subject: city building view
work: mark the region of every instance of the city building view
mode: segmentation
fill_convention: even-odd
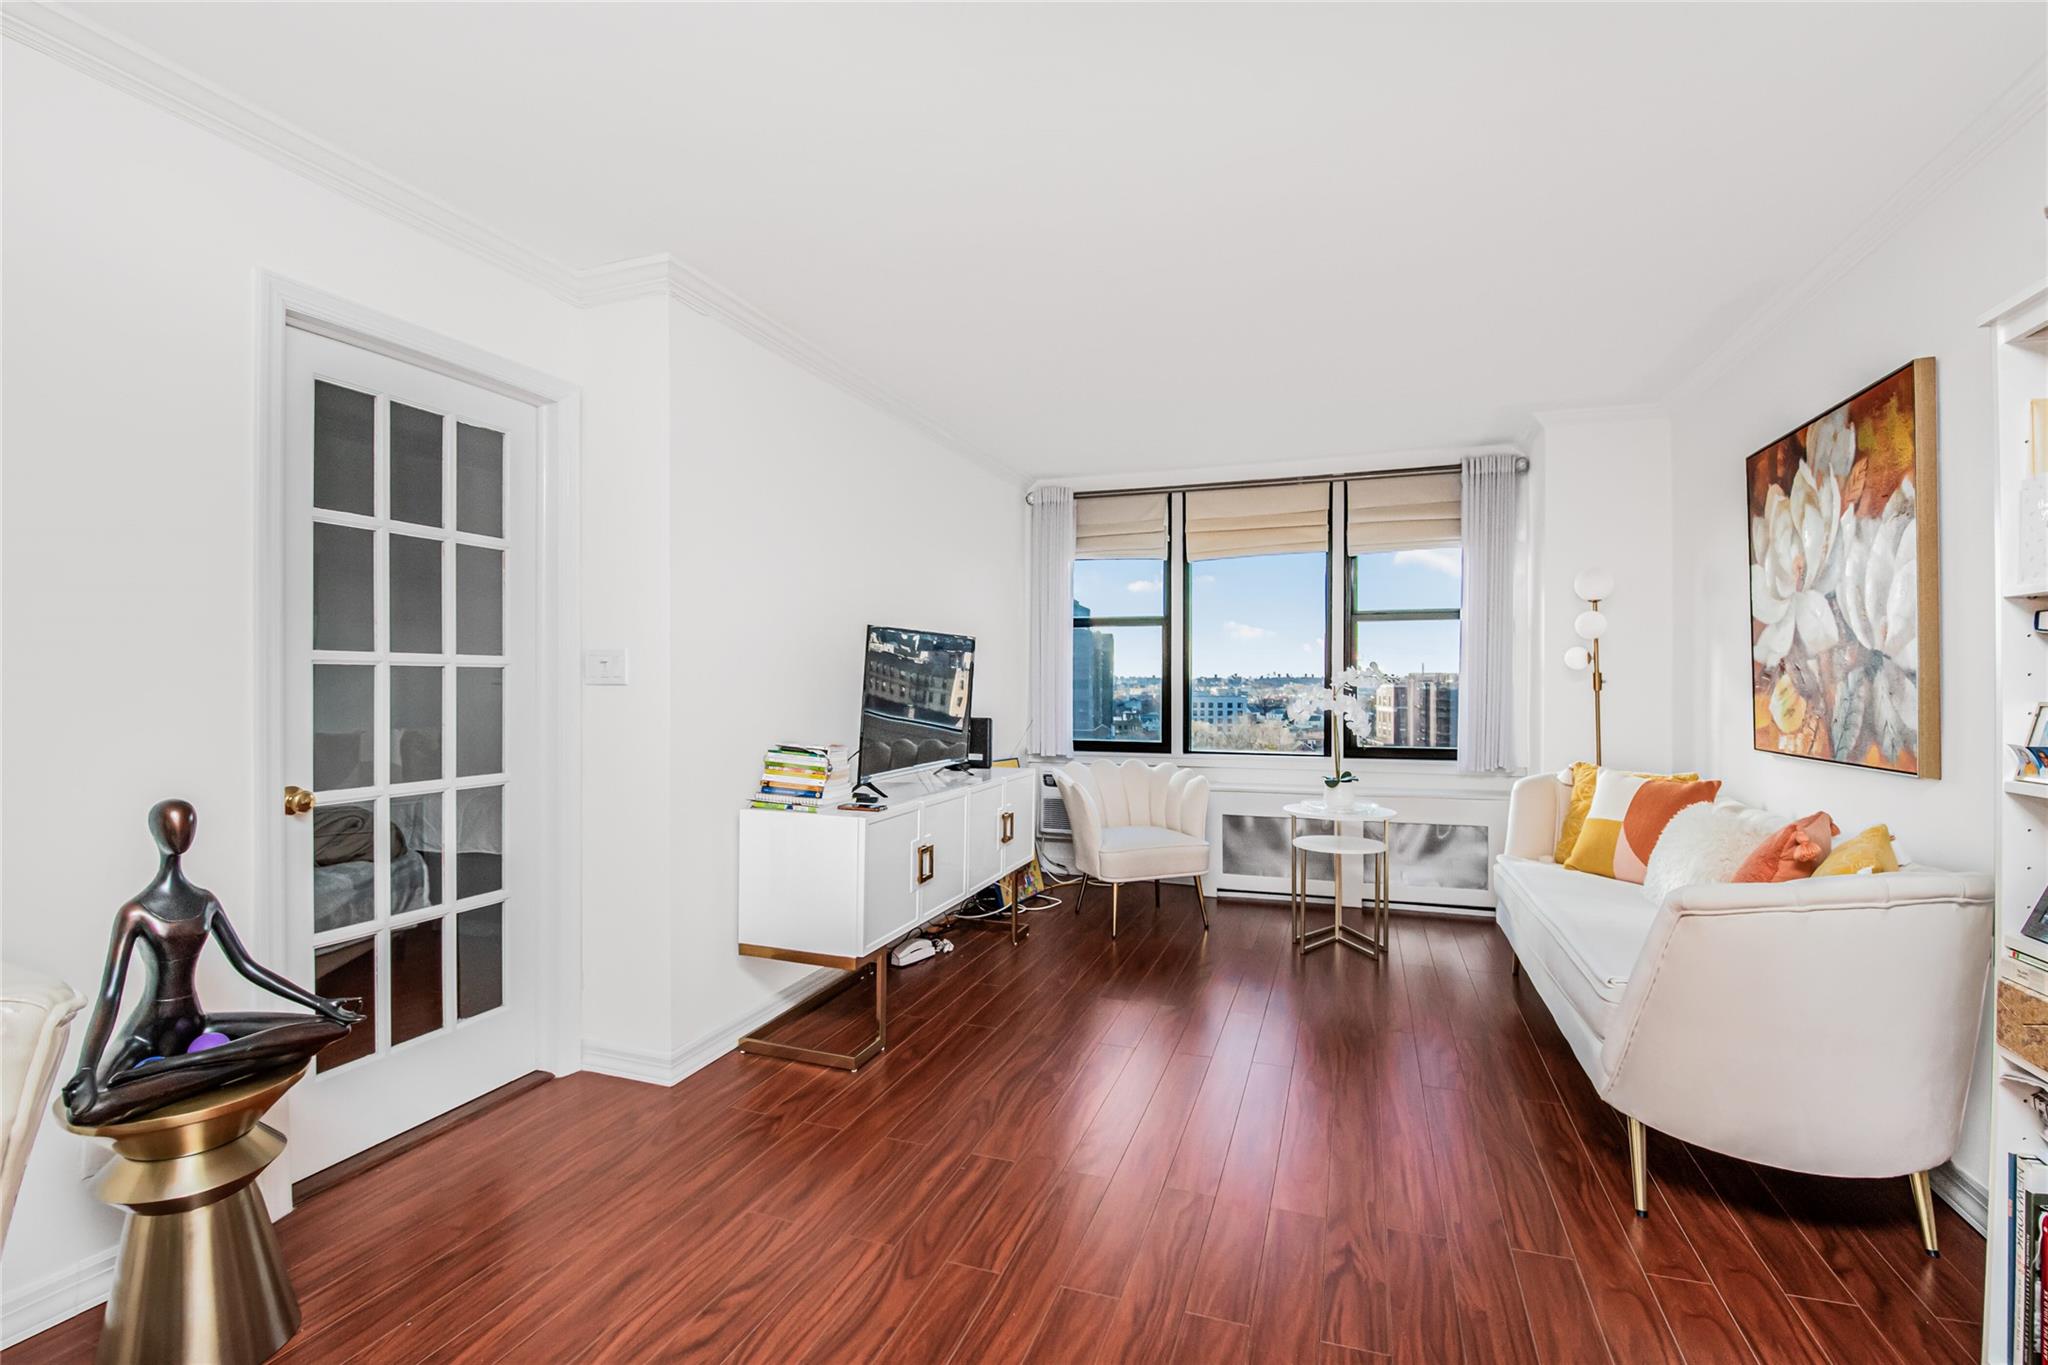
[[[1326,685],[1321,673],[1209,676],[1192,678],[1188,700],[1188,747],[1195,751],[1256,752],[1323,752],[1325,726],[1320,711],[1297,723],[1288,717],[1289,702]],[[1074,631],[1073,672],[1074,735],[1077,742],[1154,744],[1160,741],[1163,682],[1157,672],[1121,674],[1117,671],[1116,631],[1077,625]],[[1368,679],[1375,679],[1368,701],[1369,733],[1353,738],[1363,746],[1455,748],[1459,680],[1456,672],[1420,671],[1394,675],[1375,662],[1367,664]],[[1156,644],[1142,659],[1150,664],[1159,657]],[[1076,620],[1086,620],[1090,612],[1076,603]]]

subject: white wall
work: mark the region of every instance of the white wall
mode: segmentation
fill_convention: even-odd
[[[1794,814],[1826,808],[1847,832],[1883,820],[1913,859],[1959,869],[1990,870],[1996,764],[2002,761],[1994,722],[1991,653],[1993,446],[1989,344],[1976,320],[2048,274],[2042,247],[2043,123],[2038,117],[1957,181],[1880,248],[1796,312],[1729,370],[1673,406],[1675,497],[1670,525],[1679,631],[1672,672],[1677,761],[1725,779],[1727,793]],[[1941,505],[1943,778],[1931,781],[1757,753],[1752,747],[1743,460],[1752,452],[1907,361],[1922,355],[1937,359]],[[1979,1182],[1985,1178],[1984,1104],[1979,1093],[1955,1163]],[[1988,1035],[1978,1076],[1988,1068]]]
[[[7,856],[0,868],[0,928],[6,956],[93,989],[113,912],[155,869],[143,813],[166,794],[192,799],[203,819],[190,870],[217,893],[260,956],[270,957],[253,851],[276,832],[276,795],[257,774],[255,396],[258,272],[272,271],[583,387],[579,610],[585,642],[630,650],[632,685],[582,691],[582,914],[586,1054],[665,1058],[764,996],[772,974],[739,965],[732,940],[731,816],[761,744],[788,733],[852,734],[860,624],[871,618],[971,631],[983,639],[978,706],[1012,742],[1022,713],[1020,492],[725,329],[654,296],[586,312],[15,42],[3,43],[4,426],[0,426],[0,736]],[[80,1180],[82,1143],[47,1122],[33,1153],[5,1252],[5,1342],[83,1307],[104,1290],[119,1223]],[[775,495],[838,520],[819,553],[928,551],[861,570],[748,568],[747,518],[712,499]],[[251,993],[213,960],[201,978],[209,1004],[246,1005]],[[747,724],[732,724],[731,663],[746,668]],[[711,498],[671,492],[687,477],[709,485]]]
[[[1537,624],[1534,672],[1536,727],[1532,771],[1554,770],[1594,757],[1593,711],[1588,673],[1570,671],[1562,661],[1567,650],[1580,643],[1573,622],[1586,605],[1573,594],[1573,580],[1583,570],[1603,567],[1615,576],[1616,590],[1601,606],[1609,624],[1601,645],[1606,686],[1602,696],[1603,753],[1608,765],[1644,771],[1672,771],[1673,570],[1669,531],[1673,492],[1670,427],[1663,416],[1636,408],[1540,413],[1531,457],[1538,517],[1535,586]]]
[[[669,894],[675,922],[675,1044],[684,1065],[730,1020],[760,1009],[808,975],[805,969],[735,956],[736,799],[758,781],[762,750],[776,741],[856,743],[865,625],[872,623],[966,633],[977,639],[973,711],[992,719],[997,753],[1014,752],[1023,735],[1025,683],[1023,482],[970,465],[923,436],[679,305],[672,308],[673,422],[672,540],[674,861]]]

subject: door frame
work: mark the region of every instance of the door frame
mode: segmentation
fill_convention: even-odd
[[[286,603],[283,594],[285,530],[285,342],[290,327],[312,332],[514,398],[535,407],[538,583],[536,608],[537,764],[533,778],[541,803],[543,832],[534,851],[534,885],[555,914],[554,931],[541,945],[537,987],[538,1066],[560,1076],[581,1068],[581,723],[577,644],[580,639],[580,386],[271,272],[259,271],[256,327],[255,565],[256,809],[275,812],[289,773],[282,698]],[[274,959],[288,942],[286,864],[276,840],[258,836],[254,842],[254,885],[267,904],[251,921],[254,952]]]

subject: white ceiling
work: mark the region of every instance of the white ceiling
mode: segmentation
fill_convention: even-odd
[[[2043,12],[2034,4],[1554,6],[230,5],[93,5],[89,18],[572,267],[667,251],[979,449],[1029,474],[1125,472],[1312,458],[1510,438],[1534,409],[1654,401],[1853,234],[2044,52]]]

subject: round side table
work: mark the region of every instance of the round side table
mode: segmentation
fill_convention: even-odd
[[[1384,958],[1388,950],[1389,889],[1387,824],[1399,812],[1371,801],[1336,810],[1319,801],[1301,801],[1282,807],[1289,817],[1290,899],[1294,915],[1294,942],[1302,955],[1334,942],[1375,957]],[[1312,931],[1306,927],[1308,857],[1316,852],[1331,856],[1336,879],[1332,925]],[[1372,859],[1373,882],[1366,906],[1371,931],[1365,933],[1345,923],[1343,916],[1342,858],[1357,855]],[[1329,822],[1337,832],[1332,835],[1300,835],[1298,825],[1303,819]],[[1364,826],[1376,823],[1382,828],[1380,839],[1364,838]],[[1360,837],[1343,836],[1342,825],[1356,821],[1360,826]],[[1326,840],[1343,844],[1340,850]]]
[[[202,1360],[225,1365],[255,1365],[276,1353],[299,1328],[300,1312],[256,1178],[284,1150],[285,1137],[259,1120],[306,1071],[304,1065],[276,1070],[133,1118],[94,1126],[65,1125],[72,1133],[112,1139],[116,1153],[96,1183],[101,1200],[130,1210],[96,1355],[99,1365]],[[64,1119],[61,1097],[54,1106]]]

